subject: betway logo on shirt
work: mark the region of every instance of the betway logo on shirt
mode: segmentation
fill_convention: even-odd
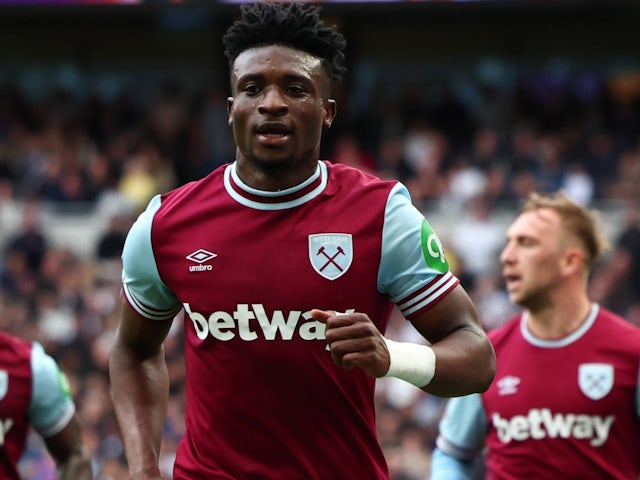
[[[192,311],[189,303],[183,303],[184,309],[192,321],[196,333],[199,339],[204,340],[209,335],[219,341],[230,341],[237,336],[246,341],[252,341],[261,338],[268,340],[291,340],[296,334],[304,340],[325,340],[325,324],[312,319],[310,311],[294,311],[284,312],[276,309],[269,317],[262,304],[238,304],[233,312],[218,311],[212,313],[207,317],[200,313]],[[345,313],[349,314],[354,312],[354,309],[348,309]]]
[[[502,418],[497,412],[492,415],[492,422],[499,438],[502,442],[521,441],[531,439],[560,438],[568,439],[572,437],[576,439],[589,440],[590,445],[596,447],[601,446],[607,441],[611,427],[615,419],[614,415],[603,416],[580,414],[552,414],[549,409],[531,409],[526,416],[522,415],[517,415],[509,419]]]

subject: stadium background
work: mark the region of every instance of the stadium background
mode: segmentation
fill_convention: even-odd
[[[237,13],[237,5],[214,2],[52,2],[0,2],[0,328],[40,341],[70,376],[98,479],[126,479],[122,447],[108,393],[107,358],[116,318],[114,309],[119,287],[119,253],[127,228],[151,195],[200,176],[234,157],[224,100],[228,94],[228,72],[220,37]],[[519,201],[532,187],[551,191],[559,188],[601,212],[601,220],[614,242],[631,223],[640,197],[640,47],[637,40],[640,6],[637,2],[538,1],[534,2],[324,2],[322,14],[348,37],[348,77],[336,90],[339,115],[323,146],[323,158],[355,165],[385,177],[401,179],[409,186],[416,202],[441,235],[455,270],[474,297],[486,329],[494,328],[515,312],[502,290],[496,261],[506,225]],[[379,430],[394,480],[425,479],[442,401],[396,381],[384,380],[378,390]],[[165,349],[173,381],[162,458],[168,476],[182,427],[183,381],[180,321],[176,323]],[[53,479],[52,463],[34,435],[21,466],[25,479]],[[599,300],[640,324],[637,293],[617,284],[614,294],[593,290]],[[414,333],[397,314],[390,325],[389,336],[415,339]],[[606,259],[595,273],[606,270]]]

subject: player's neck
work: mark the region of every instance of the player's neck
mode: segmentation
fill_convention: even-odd
[[[238,159],[236,162],[236,171],[239,178],[246,186],[258,190],[272,192],[277,192],[298,186],[315,174],[318,168],[318,161],[292,164],[270,165],[265,164],[261,165],[256,164],[247,160]]]
[[[578,298],[566,296],[557,298],[547,306],[539,309],[527,310],[527,327],[535,337],[546,340],[554,340],[563,338],[574,332],[587,320],[592,304],[586,295],[580,295]]]

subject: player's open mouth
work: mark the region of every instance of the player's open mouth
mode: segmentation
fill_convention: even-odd
[[[257,138],[259,142],[263,145],[268,146],[278,146],[284,143],[287,139],[289,135],[283,134],[268,133],[270,134],[258,134]]]
[[[507,274],[502,276],[505,283],[507,290],[511,290],[519,285],[521,281],[521,277],[517,275],[513,274]]]
[[[269,146],[277,146],[282,144],[289,138],[290,130],[287,125],[277,122],[268,122],[262,124],[256,129],[257,139],[261,144]]]

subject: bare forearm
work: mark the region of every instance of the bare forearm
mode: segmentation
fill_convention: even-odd
[[[162,349],[150,357],[142,359],[126,346],[116,345],[111,354],[109,367],[113,400],[116,414],[123,438],[131,477],[148,478],[159,477],[158,468],[158,460],[162,437],[162,430],[166,415],[169,385],[169,379]]]
[[[466,395],[471,393],[482,392],[488,388],[495,374],[495,355],[490,342],[479,327],[466,327],[457,330],[444,339],[432,345],[436,358],[435,377],[423,390],[436,396],[448,397]]]
[[[423,387],[423,391],[442,397],[461,396],[484,391],[489,387],[495,375],[496,361],[493,348],[479,321],[475,307],[463,287],[458,285],[434,306],[411,320],[416,329],[430,342],[435,356],[435,373],[430,383]]]
[[[74,415],[67,424],[58,432],[51,436],[44,437],[47,448],[56,463],[58,480],[89,480],[93,478],[92,473],[91,457],[84,446],[81,423],[78,415]]]
[[[73,455],[63,463],[58,466],[58,480],[91,480],[93,477],[92,472],[91,461],[88,455],[83,452],[79,452]]]

